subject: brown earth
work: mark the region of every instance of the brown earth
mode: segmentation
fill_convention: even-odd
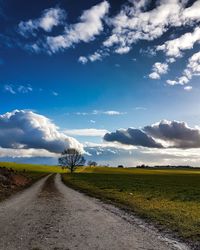
[[[24,172],[19,172],[15,171],[12,169],[8,169],[4,167],[0,167],[0,201],[1,201],[7,198],[11,195],[29,186],[36,180],[40,177],[40,175],[36,176],[31,176],[31,174]]]

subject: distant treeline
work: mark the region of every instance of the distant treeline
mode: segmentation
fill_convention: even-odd
[[[165,168],[170,169],[188,169],[192,168],[192,169],[196,168],[188,165],[160,165],[150,166],[142,164],[143,165],[136,166],[136,168],[152,168],[156,169],[154,168],[161,169],[167,169]]]

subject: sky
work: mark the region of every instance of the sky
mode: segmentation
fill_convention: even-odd
[[[69,0],[49,1],[1,0],[0,7],[0,161],[8,161],[55,164],[59,155],[65,147],[73,147],[82,152],[87,160],[94,160],[101,164],[132,166],[143,164],[158,164],[165,165],[170,164],[200,166],[200,66],[200,0],[136,0],[101,1],[95,0],[85,1]]]

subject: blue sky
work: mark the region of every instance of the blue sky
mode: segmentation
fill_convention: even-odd
[[[3,160],[55,162],[58,152],[45,146],[48,142],[57,141],[62,145],[63,140],[67,140],[66,146],[76,145],[68,137],[77,141],[78,147],[82,149],[88,159],[94,159],[103,164],[108,163],[112,165],[123,164],[130,166],[143,163],[152,164],[187,164],[198,165],[200,141],[199,123],[200,109],[199,96],[200,54],[199,50],[200,34],[200,1],[176,0],[144,1],[83,1],[49,1],[41,0],[37,4],[33,1],[1,1],[0,14],[0,93],[1,99],[0,114],[0,140],[5,131],[8,139],[15,130],[15,141],[0,143],[0,155]],[[138,135],[142,131],[146,137],[162,144],[162,148],[151,148],[150,144],[146,145]],[[151,126],[155,128],[155,123],[160,125],[159,135],[145,130],[145,126]],[[24,136],[29,136],[34,143],[28,143]],[[47,142],[43,141],[45,126],[49,134],[45,132]],[[105,140],[105,133],[110,134],[109,141]],[[128,135],[132,139],[128,141],[123,137]],[[160,130],[164,123],[166,131]],[[43,154],[37,152],[43,148]],[[132,133],[129,128],[135,129]]]

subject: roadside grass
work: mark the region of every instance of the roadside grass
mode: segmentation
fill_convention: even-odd
[[[0,162],[0,167],[12,168],[13,170],[20,171],[24,171],[32,172],[32,174],[36,172],[51,173],[64,173],[68,172],[66,170],[62,170],[60,166],[43,165],[35,164],[27,164],[11,162]]]
[[[93,196],[122,205],[131,210],[143,218],[145,218],[153,222],[159,227],[167,230],[169,229],[176,233],[176,235],[192,243],[200,243],[200,170],[189,170],[185,169],[179,170],[173,169],[167,170],[153,169],[135,169],[131,168],[127,169],[84,167],[86,168],[79,169],[78,173],[63,175],[63,180],[67,185],[79,190],[81,190]]]

